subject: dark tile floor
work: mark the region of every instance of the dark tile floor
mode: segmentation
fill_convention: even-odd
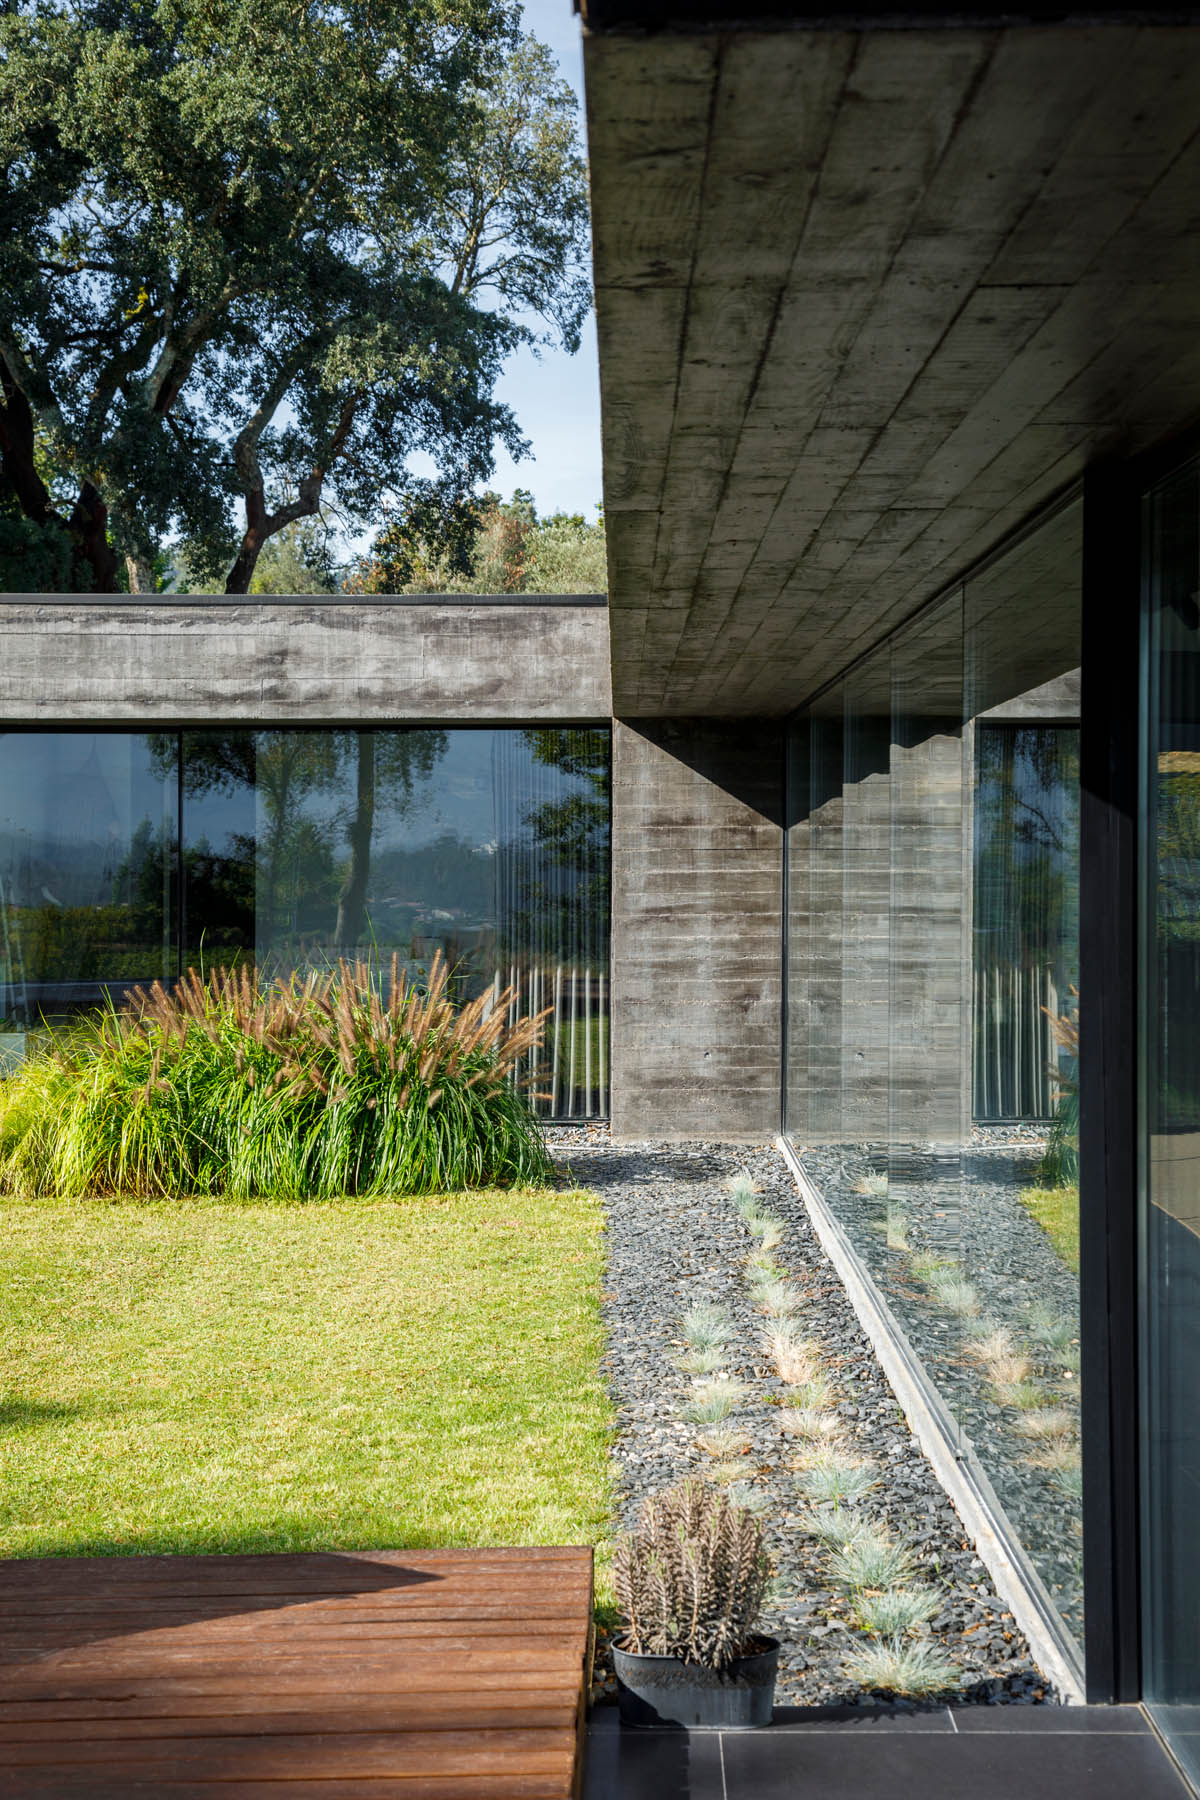
[[[767,1730],[747,1733],[621,1732],[614,1708],[596,1709],[589,1727],[584,1800],[841,1800],[1059,1800],[1194,1800],[1141,1710],[1134,1708],[941,1708],[909,1713],[880,1709],[777,1709],[775,1723]]]

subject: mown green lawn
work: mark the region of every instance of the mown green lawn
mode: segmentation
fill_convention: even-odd
[[[1079,1273],[1079,1190],[1076,1184],[1051,1188],[1032,1188],[1021,1190],[1019,1196],[1021,1202],[1046,1233],[1061,1261],[1075,1273]]]
[[[0,1285],[0,1554],[10,1556],[590,1542],[605,1536],[610,1506],[606,1460],[611,1413],[599,1376],[602,1208],[590,1194],[511,1191],[395,1202],[282,1205],[0,1202],[5,1277]]]

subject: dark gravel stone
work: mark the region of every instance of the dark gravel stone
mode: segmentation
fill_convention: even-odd
[[[722,1305],[738,1327],[726,1366],[751,1392],[727,1422],[750,1438],[745,1480],[766,1501],[762,1520],[776,1570],[765,1628],[783,1641],[778,1691],[780,1704],[866,1703],[870,1698],[844,1671],[844,1658],[864,1638],[852,1628],[843,1596],[827,1582],[824,1547],[803,1533],[793,1467],[798,1445],[780,1429],[777,1407],[789,1394],[769,1367],[761,1343],[763,1318],[753,1310],[743,1279],[743,1262],[753,1243],[722,1183],[744,1170],[762,1187],[764,1205],[786,1222],[786,1239],[774,1255],[804,1295],[798,1327],[820,1345],[842,1419],[856,1448],[876,1464],[883,1480],[865,1507],[913,1550],[923,1579],[941,1584],[946,1597],[923,1640],[935,1644],[963,1670],[960,1698],[994,1704],[1056,1699],[963,1531],[961,1522],[914,1439],[837,1276],[823,1255],[786,1165],[772,1146],[745,1148],[708,1144],[613,1146],[600,1126],[548,1130],[562,1179],[602,1194],[608,1214],[608,1266],[603,1302],[608,1334],[606,1367],[619,1423],[613,1455],[620,1524],[631,1525],[643,1497],[710,1463],[681,1416],[692,1382],[675,1367],[681,1315],[702,1300]],[[604,1680],[604,1643],[597,1665]]]

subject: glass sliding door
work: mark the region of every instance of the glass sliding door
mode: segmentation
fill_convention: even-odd
[[[1143,1304],[1143,1692],[1191,1778],[1200,1782],[1200,603],[1200,465],[1194,463],[1150,493],[1145,510],[1143,828],[1141,842],[1141,1075],[1140,1168]]]
[[[967,583],[964,612],[964,716],[970,720],[971,876],[969,1035],[972,1146],[965,1165],[964,1217],[968,1263],[982,1313],[1003,1335],[978,1332],[980,1381],[966,1399],[968,1430],[988,1477],[1058,1616],[1077,1644],[1083,1640],[1082,1491],[1080,1436],[1079,1208],[1077,1110],[1080,657],[1082,605],[1082,503],[1075,500]]]
[[[788,1025],[786,1126],[807,1170],[937,1395],[944,1431],[1006,1517],[1011,1541],[1071,1663],[1082,1634],[1079,1421],[1078,1186],[1074,1114],[1078,936],[1078,735],[1082,557],[1079,504],[1069,503],[903,627],[811,702],[791,724],[788,862]]]

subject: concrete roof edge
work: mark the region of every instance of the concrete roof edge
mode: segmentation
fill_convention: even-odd
[[[894,30],[967,29],[1038,26],[1200,25],[1200,5],[1141,7],[1095,0],[1086,6],[1072,7],[1059,0],[1026,0],[1016,7],[990,4],[912,4],[912,0],[862,6],[861,1],[813,0],[807,6],[794,0],[755,0],[749,9],[737,9],[735,0],[574,0],[587,35],[601,37],[832,30]]]
[[[334,606],[367,610],[378,607],[445,608],[608,608],[608,594],[543,595],[539,594],[304,595],[246,595],[90,593],[28,593],[0,592],[0,605],[66,605],[105,608],[117,606],[195,608],[215,607]]]

